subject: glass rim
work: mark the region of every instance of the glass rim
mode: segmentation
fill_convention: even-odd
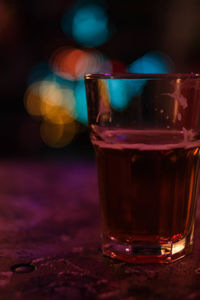
[[[85,80],[90,79],[169,79],[196,79],[200,78],[200,73],[196,73],[190,72],[192,73],[160,73],[162,74],[156,73],[89,73],[84,75]]]

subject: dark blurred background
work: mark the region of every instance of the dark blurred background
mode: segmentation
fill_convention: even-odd
[[[1,103],[0,124],[0,139],[1,143],[0,152],[1,156],[64,156],[70,154],[88,156],[92,155],[92,148],[89,141],[87,126],[86,100],[83,77],[85,73],[116,72],[157,73],[180,72],[199,72],[200,62],[200,0],[156,0],[152,1],[138,0],[121,1],[111,0],[106,1],[96,0],[91,1],[87,0],[80,1],[62,0],[0,0],[0,99]]]

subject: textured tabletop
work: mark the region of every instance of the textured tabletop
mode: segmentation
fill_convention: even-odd
[[[76,159],[54,161],[38,161],[8,160],[0,162],[0,296],[0,300],[49,299],[97,299],[101,300],[108,299],[132,300],[141,299],[200,299],[200,211],[197,209],[197,215],[194,250],[192,254],[180,261],[167,265],[134,265],[112,260],[102,256],[100,242],[100,220],[98,202],[96,171],[94,162]]]

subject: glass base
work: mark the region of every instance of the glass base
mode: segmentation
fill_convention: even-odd
[[[170,263],[182,258],[188,254],[191,253],[193,244],[191,234],[190,235],[176,242],[171,242],[159,244],[148,244],[150,243],[144,245],[144,242],[135,242],[131,244],[123,243],[119,242],[116,240],[112,240],[109,238],[103,238],[103,254],[112,258],[121,260],[126,262],[133,263]]]

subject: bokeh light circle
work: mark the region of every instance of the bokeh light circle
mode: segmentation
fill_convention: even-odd
[[[103,44],[110,38],[112,30],[110,25],[106,11],[104,6],[96,3],[85,3],[85,5],[75,5],[71,12],[67,11],[64,15],[61,22],[61,26],[65,34],[73,36],[71,37],[82,46],[91,47],[95,47],[99,46]]]
[[[77,126],[75,121],[65,124],[55,124],[51,122],[45,121],[41,123],[41,126],[40,131],[42,139],[48,146],[58,148],[63,147],[70,143],[73,139],[75,136],[77,132]]]
[[[50,58],[50,62],[52,66],[53,71],[58,75],[68,80],[74,81],[75,80],[79,80],[83,77],[85,73],[96,73],[102,70],[108,72],[112,70],[112,66],[108,59],[105,58],[100,52],[96,50],[92,50],[69,47],[61,47],[54,52]]]
[[[168,73],[172,72],[172,62],[168,56],[164,53],[157,51],[152,51],[147,53],[133,62],[128,66],[128,71],[134,73],[150,73],[148,74],[155,73],[161,74],[164,73]]]

